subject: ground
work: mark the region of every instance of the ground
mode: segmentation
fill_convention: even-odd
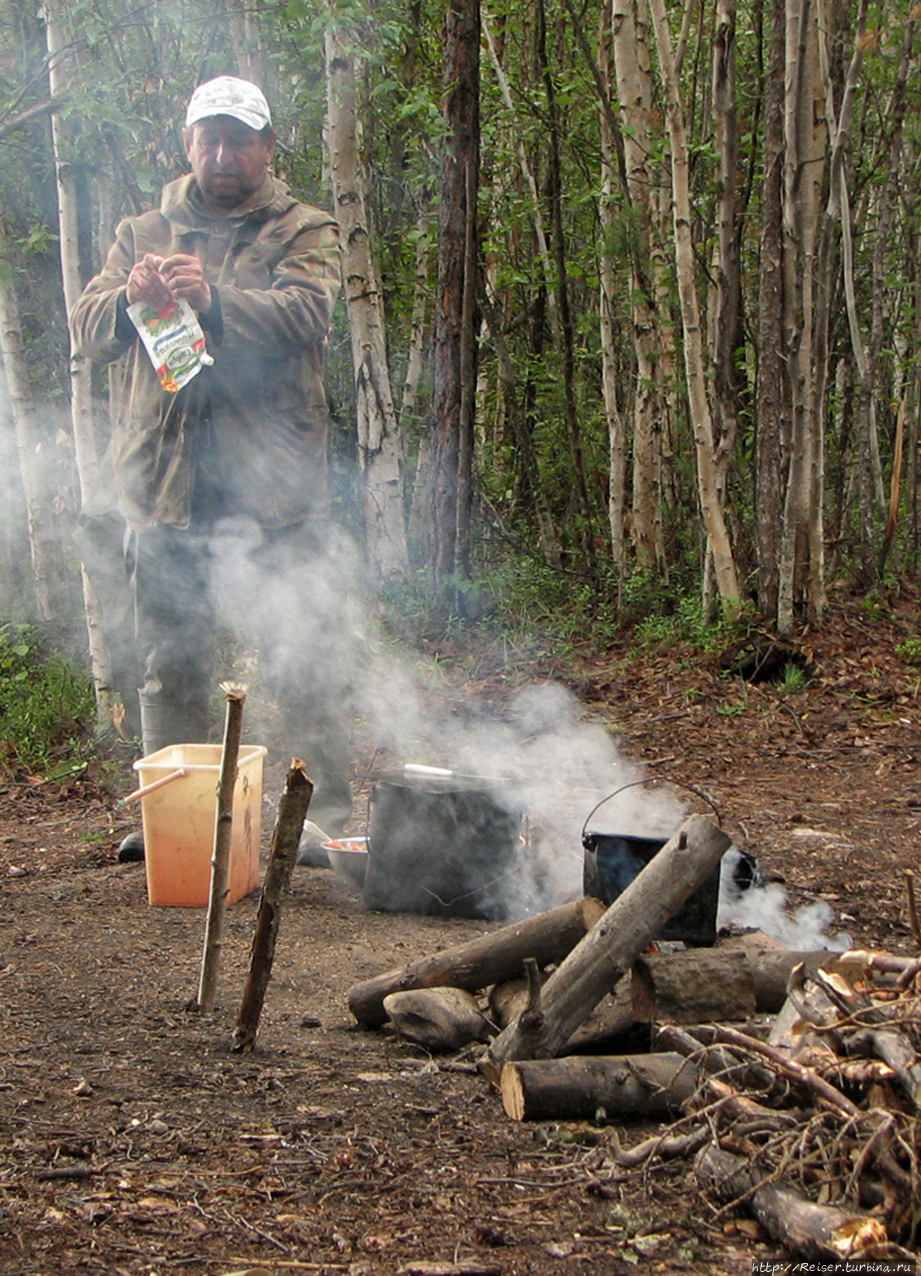
[[[296,869],[255,1053],[230,1051],[258,898],[256,894],[229,909],[217,1008],[207,1015],[194,1009],[205,924],[202,909],[148,907],[143,866],[116,863],[116,847],[137,816],[88,773],[60,787],[37,778],[4,784],[0,803],[0,1274],[62,1276],[72,1273],[284,1276],[297,1271],[375,1276],[437,1269],[518,1276],[582,1273],[748,1274],[754,1261],[780,1262],[780,1251],[743,1215],[720,1216],[697,1194],[689,1165],[673,1162],[642,1175],[612,1168],[608,1126],[513,1123],[467,1055],[431,1057],[385,1032],[359,1030],[348,1011],[347,990],[355,982],[485,931],[487,923],[371,913],[328,869]],[[906,953],[917,949],[907,918],[905,873],[916,866],[921,817],[921,712],[918,670],[903,658],[917,632],[917,601],[895,599],[878,615],[856,604],[836,607],[826,628],[799,643],[809,681],[749,682],[721,668],[719,658],[674,645],[639,649],[626,638],[605,651],[571,652],[564,664],[537,657],[529,676],[568,681],[591,719],[605,724],[633,760],[704,789],[727,827],[784,886],[792,910],[824,900],[857,945]],[[456,699],[501,698],[507,677],[496,659],[454,648],[439,653]],[[263,841],[267,847],[281,772],[268,767]],[[644,1132],[619,1128],[625,1142]]]

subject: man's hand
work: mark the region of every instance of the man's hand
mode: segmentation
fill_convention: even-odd
[[[207,315],[211,309],[212,301],[210,286],[205,279],[203,265],[197,257],[184,254],[175,254],[163,260],[160,266],[160,272],[174,298],[187,301],[198,313]]]
[[[143,303],[158,311],[167,306],[174,298],[160,271],[163,259],[152,254],[147,254],[134,265],[128,276],[126,288],[127,300],[129,304]]]
[[[159,311],[175,300],[185,300],[199,313],[208,314],[212,304],[211,289],[205,279],[202,263],[193,255],[175,254],[165,259],[152,254],[146,254],[132,269],[128,277],[126,289],[128,304],[141,302]]]

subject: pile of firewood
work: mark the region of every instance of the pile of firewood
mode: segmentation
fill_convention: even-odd
[[[348,1000],[357,1022],[374,1029],[388,1023],[405,1038],[432,1050],[454,1050],[483,1041],[480,1069],[498,1089],[507,1114],[514,1120],[670,1120],[656,1136],[624,1149],[611,1129],[615,1169],[648,1164],[654,1158],[692,1157],[700,1189],[727,1209],[746,1207],[787,1251],[815,1260],[911,1260],[921,1218],[919,1183],[921,1084],[921,959],[878,953],[793,953],[760,934],[739,935],[710,949],[658,952],[652,940],[692,891],[713,871],[730,842],[720,828],[694,815],[609,908],[584,898],[355,986]],[[648,1027],[649,1052],[613,1055],[598,1053],[638,1024]]]

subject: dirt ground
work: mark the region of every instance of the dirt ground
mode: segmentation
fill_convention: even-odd
[[[299,867],[295,873],[255,1053],[230,1051],[259,894],[239,902],[228,913],[218,1005],[211,1015],[195,1010],[204,926],[203,909],[149,907],[143,866],[116,862],[116,847],[137,818],[89,773],[64,786],[33,780],[3,785],[0,799],[0,1274],[59,1276],[81,1272],[131,1276],[334,1273],[368,1276],[444,1272],[522,1276],[633,1272],[735,1275],[783,1257],[750,1219],[720,1215],[697,1193],[689,1164],[675,1161],[643,1173],[620,1171],[612,1162],[612,1129],[628,1144],[648,1131],[577,1123],[513,1123],[467,1054],[431,1057],[386,1031],[362,1031],[351,1019],[346,998],[352,983],[489,930],[486,922],[371,913],[329,870]],[[605,724],[627,756],[655,772],[694,782],[716,802],[727,827],[784,886],[791,910],[825,901],[857,945],[905,953],[917,950],[907,919],[904,872],[917,868],[921,806],[921,673],[896,653],[917,632],[918,600],[894,600],[880,620],[858,605],[838,608],[823,634],[802,642],[810,679],[805,688],[743,681],[712,660],[677,648],[576,653],[563,669],[538,658],[529,676],[567,680],[591,720]],[[500,702],[511,678],[497,657],[440,651],[456,700]],[[281,772],[269,765],[262,839],[268,847]]]

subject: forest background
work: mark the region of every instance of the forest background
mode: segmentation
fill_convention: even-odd
[[[85,611],[98,704],[104,714],[113,682],[98,598],[73,542],[81,509],[115,542],[106,467],[108,385],[98,371],[69,357],[66,312],[107,251],[119,218],[156,204],[162,184],[186,170],[180,130],[191,87],[218,73],[244,74],[266,88],[279,136],[276,169],[303,200],[335,209],[343,230],[345,304],[338,307],[328,360],[336,514],[361,540],[368,577],[382,596],[476,619],[488,607],[561,608],[584,626],[685,606],[706,618],[753,614],[782,637],[823,622],[830,582],[863,591],[916,572],[918,557],[919,140],[916,6],[886,7],[863,0],[689,0],[684,8],[657,0],[529,0],[525,3],[407,0],[266,4],[241,0],[49,3],[41,12],[19,0],[0,0],[0,331],[5,389],[0,406],[0,616],[56,624]]]

